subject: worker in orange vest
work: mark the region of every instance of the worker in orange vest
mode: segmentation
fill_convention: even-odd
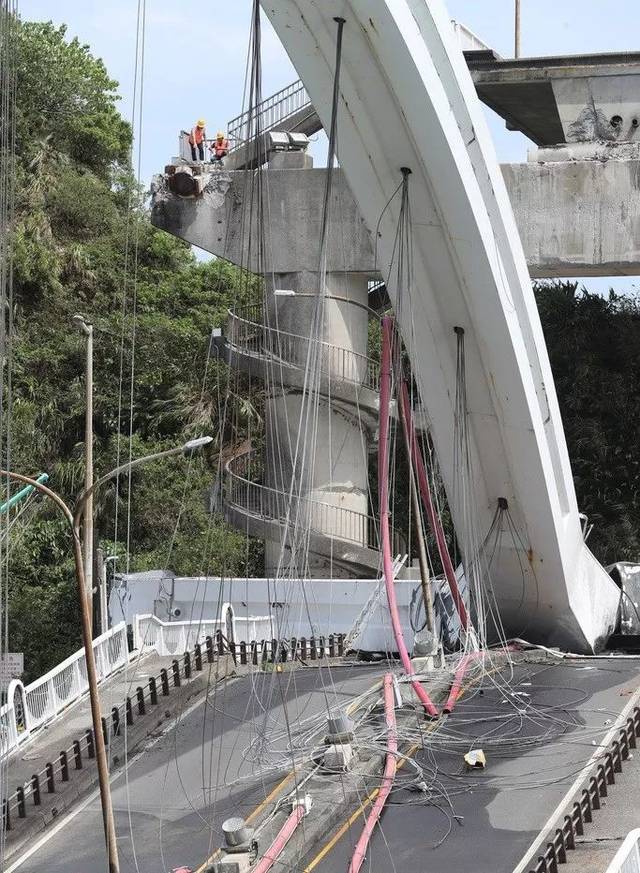
[[[195,163],[198,159],[203,162],[204,160],[204,147],[206,139],[206,133],[205,128],[206,122],[202,119],[200,119],[192,130],[189,136],[189,143],[191,148],[192,159]]]
[[[223,132],[219,131],[216,136],[216,138],[210,147],[210,151],[212,152],[211,162],[220,162],[229,153],[229,141],[225,136]]]

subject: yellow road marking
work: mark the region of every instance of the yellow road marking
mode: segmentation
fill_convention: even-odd
[[[375,789],[365,799],[359,807],[322,848],[305,869],[302,873],[311,873],[315,868],[335,846],[357,819],[364,813],[366,809],[379,793],[379,789]],[[480,679],[496,672],[502,667],[495,667],[472,680],[463,687],[458,696],[457,700],[461,699],[466,691]],[[397,770],[403,767],[407,759],[415,753],[421,744],[415,744],[406,751],[403,757],[398,763]],[[445,719],[442,715],[428,727],[427,733],[433,732]]]
[[[291,771],[280,781],[264,799],[249,815],[244,821],[249,825],[293,777],[295,771]],[[208,866],[218,859],[222,852],[222,849],[218,848],[194,873],[205,873]]]
[[[302,873],[310,873],[334,847],[350,827],[363,813],[379,793],[379,789],[374,789],[365,799],[360,806],[339,829],[312,860]],[[251,823],[295,775],[295,770],[291,770],[281,781],[249,815],[245,820],[247,824]],[[218,848],[194,873],[205,873],[207,867],[220,857],[222,849]],[[398,762],[397,771],[403,767],[407,758],[411,757],[420,746],[420,744],[415,744],[405,753],[403,758]],[[381,687],[382,682],[379,680],[360,696],[359,700]],[[461,699],[465,692],[478,680],[476,679],[468,683],[461,691],[457,699]],[[441,717],[430,726],[427,732],[431,732],[445,720]],[[498,671],[501,667],[497,667],[481,675],[489,675]],[[346,711],[348,715],[352,712],[356,704],[352,704]]]
[[[251,823],[274,798],[281,790],[294,776],[296,771],[291,770],[265,798],[249,815],[245,820],[247,824]],[[194,873],[205,873],[207,867],[220,857],[222,849],[218,848]],[[365,697],[382,686],[381,680],[379,680],[363,693],[359,698]],[[349,716],[356,704],[351,704],[346,711]]]

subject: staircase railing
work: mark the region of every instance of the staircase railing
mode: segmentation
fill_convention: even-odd
[[[263,132],[272,129],[310,104],[310,100],[303,82],[298,80],[262,101],[255,109],[246,111],[229,121],[227,126],[228,136],[232,144],[232,148],[236,148],[254,137],[258,131]]]
[[[262,465],[253,451],[232,459],[226,466],[226,503],[249,515],[279,523],[302,524],[316,532],[332,538],[377,550],[379,540],[377,519],[373,516],[346,508],[304,497],[292,496],[282,491],[251,480],[262,475]],[[406,539],[400,531],[394,531],[392,536],[395,553],[406,553]]]
[[[378,362],[354,351],[303,336],[269,327],[261,323],[262,311],[262,304],[256,304],[233,314],[230,310],[226,330],[226,336],[229,344],[249,354],[267,356],[276,364],[280,361],[295,366],[304,367],[307,359],[308,346],[310,342],[319,345],[320,371],[322,375],[335,379],[352,383],[377,392],[379,387],[379,366]]]

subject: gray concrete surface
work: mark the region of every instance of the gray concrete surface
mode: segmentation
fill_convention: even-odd
[[[364,868],[369,873],[388,873],[392,871],[446,871],[454,873],[511,873],[594,751],[591,738],[577,738],[577,725],[592,727],[597,741],[609,731],[611,722],[628,701],[627,691],[640,685],[640,661],[593,661],[545,665],[537,664],[517,667],[513,685],[531,695],[531,705],[546,713],[546,717],[502,728],[495,716],[503,710],[504,691],[494,687],[490,678],[483,682],[483,692],[462,700],[446,724],[446,730],[463,741],[457,752],[430,749],[416,758],[435,774],[441,793],[425,806],[422,796],[404,789],[395,794],[373,838]],[[314,871],[318,873],[344,873],[363,825],[360,817]],[[555,736],[525,751],[503,749],[497,740],[510,731],[522,738],[543,730],[551,730]],[[487,770],[468,772],[461,759],[464,751],[481,746],[487,757]],[[616,809],[629,804],[626,794],[615,792],[609,801],[613,819]],[[607,835],[607,824],[597,825]]]
[[[640,126],[632,123],[640,115],[640,54],[632,53],[505,59],[488,51],[467,53],[466,57],[479,98],[505,119],[509,128],[521,131],[539,145],[554,145],[559,143],[601,139],[630,141],[640,139]],[[610,123],[615,117],[620,122]]]
[[[578,838],[575,852],[569,853],[567,865],[563,869],[563,873],[604,873],[630,830],[640,827],[640,752],[637,748],[633,753],[633,760],[626,762],[621,773],[616,775],[616,784],[609,787],[607,798],[603,799],[601,810],[595,814],[593,822],[585,831],[584,836]]]
[[[640,198],[636,195],[640,184],[640,160],[601,160],[514,164],[504,165],[503,171],[532,277],[640,275]],[[201,198],[183,200],[167,192],[160,176],[156,178],[151,220],[156,226],[228,260],[247,265],[243,246],[248,237],[242,219],[245,214],[244,198],[248,190],[243,173],[214,172]],[[318,244],[326,170],[268,170],[269,185],[265,187],[269,220],[266,270],[281,273],[317,270]],[[375,278],[375,260],[371,239],[341,172],[336,170],[327,261],[327,271],[361,273]]]
[[[459,741],[455,751],[432,744],[418,759],[437,777],[440,794],[425,805],[424,796],[400,787],[412,770],[406,767],[398,779],[399,788],[383,815],[364,868],[371,873],[417,870],[484,873],[511,873],[594,751],[591,738],[601,740],[640,682],[640,661],[600,660],[556,664],[528,663],[516,667],[511,689],[528,692],[538,719],[503,718],[505,689],[493,675],[460,703],[442,730]],[[262,727],[269,729],[266,741],[259,743],[260,766],[286,744],[287,725],[282,702],[286,701],[295,744],[295,723],[323,711],[325,691],[331,702],[346,705],[355,694],[371,686],[383,668],[362,665],[335,669],[330,683],[327,672],[314,670],[242,678],[194,700],[176,727],[149,741],[145,754],[130,764],[127,781],[120,774],[113,786],[123,873],[165,873],[181,863],[197,868],[221,840],[220,824],[230,814],[248,815],[281,778],[285,769],[252,779],[258,765],[254,757]],[[98,801],[94,798],[83,811],[65,825],[18,867],[21,873],[103,873],[103,852]],[[600,829],[605,838],[622,836],[636,812],[630,808],[618,822],[618,813],[628,806],[628,791],[634,791],[640,777],[628,770],[612,792],[571,862],[604,858]],[[343,873],[362,826],[361,818],[314,869],[319,873]],[[290,859],[274,868],[279,873],[300,871],[323,843],[315,847],[292,843]],[[487,770],[467,772],[461,761],[464,751],[479,744],[486,751]],[[509,733],[521,738],[548,734],[545,741],[524,749],[504,749],[498,740]],[[602,868],[574,867],[589,873]],[[578,727],[593,729],[586,738]],[[462,819],[451,820],[452,811]]]

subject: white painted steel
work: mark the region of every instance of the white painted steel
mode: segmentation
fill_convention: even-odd
[[[605,873],[640,873],[640,827],[629,832],[616,854],[610,865],[606,869]]]
[[[7,693],[7,702],[0,710],[0,729],[2,733],[0,751],[0,757],[14,749],[30,736],[32,732],[46,724],[88,691],[84,649],[80,649],[43,676],[26,686],[16,680],[10,682]],[[122,622],[93,640],[98,682],[102,681],[123,666],[129,659],[126,623]]]
[[[183,615],[192,615],[191,620],[183,622],[164,622],[150,614],[139,614],[130,618],[134,628],[134,646],[154,648],[160,653],[164,643],[161,636],[165,629],[177,627],[176,635],[183,633],[180,644],[171,642],[184,652],[186,638],[193,645],[223,627],[227,604],[232,607],[236,641],[317,637],[340,633],[348,635],[352,648],[359,650],[393,652],[395,648],[387,603],[381,593],[381,581],[374,579],[279,579],[199,577],[175,577],[176,600],[172,601],[180,607]],[[396,579],[396,589],[403,631],[409,647],[413,648],[414,633],[410,620],[411,605],[421,596],[419,582],[409,579]],[[149,591],[148,604],[153,607],[154,593]],[[167,649],[165,654],[175,654]]]
[[[456,378],[456,325],[465,328],[474,503],[470,509],[481,538],[489,529],[499,498],[506,498],[524,548],[516,548],[506,527],[492,564],[491,580],[507,632],[586,653],[600,646],[614,627],[619,591],[583,542],[573,481],[549,361],[522,248],[505,187],[479,101],[444,6],[440,0],[271,0],[262,4],[297,69],[326,128],[330,120],[336,35],[335,15],[345,17],[338,125],[339,161],[369,229],[376,232],[378,260],[389,289],[429,418],[432,434],[458,531],[465,542],[461,507],[454,502],[453,419]],[[399,198],[391,199],[401,181],[401,166],[410,168],[414,279],[412,289],[398,292],[390,267],[398,223]]]
[[[136,615],[134,619],[134,647],[139,650],[153,647],[160,656],[176,656],[190,650],[198,643],[203,643],[207,637],[213,637],[219,629],[228,640],[235,643],[265,640],[271,640],[275,634],[272,619],[268,616],[259,616],[237,617],[230,603],[224,603],[220,612],[221,618],[173,622],[165,622],[152,615]]]
[[[459,47],[463,52],[470,51],[491,51],[490,46],[485,43],[474,33],[464,25],[452,19],[451,22]]]

